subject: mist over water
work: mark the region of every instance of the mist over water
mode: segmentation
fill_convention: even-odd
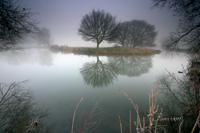
[[[47,123],[52,126],[54,132],[70,132],[71,128],[71,123],[73,112],[78,101],[82,98],[85,100],[81,104],[77,112],[77,122],[80,118],[82,112],[86,112],[90,110],[95,102],[99,102],[99,104],[103,110],[103,114],[98,115],[97,121],[101,117],[101,123],[96,131],[101,132],[105,131],[114,132],[118,131],[118,123],[117,116],[120,115],[123,119],[127,119],[129,110],[133,110],[129,102],[119,90],[122,90],[128,93],[131,98],[140,106],[141,110],[144,110],[148,108],[148,95],[150,92],[150,88],[155,88],[155,83],[159,75],[166,73],[165,68],[170,72],[172,72],[178,75],[178,71],[182,70],[182,65],[186,68],[188,61],[187,57],[183,53],[176,55],[167,57],[163,54],[151,56],[132,57],[116,56],[90,56],[69,54],[55,53],[50,52],[48,49],[26,49],[22,50],[16,50],[0,52],[0,72],[1,74],[0,79],[1,83],[8,83],[20,81],[29,80],[28,85],[34,96],[34,100],[37,104],[37,106],[44,106],[48,108],[50,114]]]
[[[53,65],[53,61],[52,54],[48,49],[26,49],[22,50],[15,50],[0,52],[0,58],[2,65],[3,63],[13,65],[19,66],[17,65],[32,64],[38,64],[44,66],[49,66]]]
[[[123,127],[123,132],[132,132],[129,129],[129,121],[132,121],[131,127],[133,132],[136,132],[137,110],[139,106],[139,118],[146,117],[145,123],[145,127],[140,126],[137,130],[148,132],[159,132],[162,130],[165,132],[187,132],[191,129],[199,130],[198,124],[199,108],[200,99],[199,90],[200,83],[199,38],[200,34],[199,29],[200,22],[199,13],[200,5],[198,1],[181,1],[176,2],[168,0],[83,0],[10,0],[0,0],[0,132],[46,132],[60,133],[67,132],[71,132],[71,128],[76,132],[115,133],[120,132],[121,120]],[[75,120],[72,114],[76,115]]]

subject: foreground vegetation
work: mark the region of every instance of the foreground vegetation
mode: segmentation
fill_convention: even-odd
[[[102,48],[96,49],[98,48],[80,47],[72,47],[62,46],[52,45],[50,49],[55,52],[56,52],[60,51],[64,53],[71,53],[85,55],[146,55],[159,54],[160,52],[160,50],[156,50],[144,48],[137,48],[121,47],[108,47]]]
[[[193,60],[189,67],[179,72],[182,76],[178,78],[174,74],[167,71],[168,75],[160,77],[158,80],[158,87],[156,82],[156,87],[155,92],[152,88],[149,95],[149,111],[141,112],[138,105],[134,101],[135,97],[130,97],[123,89],[118,91],[126,97],[131,104],[134,110],[130,109],[130,113],[126,112],[127,115],[117,114],[114,115],[116,119],[114,122],[119,121],[118,130],[121,133],[126,132],[130,129],[130,133],[135,132],[140,133],[144,133],[148,132],[150,133],[165,132],[169,132],[186,133],[190,132],[194,133],[199,132],[200,126],[199,121],[200,123],[200,82],[199,78],[200,74],[199,70],[200,66],[200,60],[196,59],[198,60]],[[25,89],[23,87],[21,83],[12,83],[7,85],[3,84],[0,84],[0,132],[43,132],[47,130],[51,130],[45,122],[43,117],[46,116],[46,112],[39,110],[35,110],[33,104],[32,95]],[[83,100],[82,97],[75,108],[74,106],[74,113],[70,113],[74,116],[70,119],[72,120],[71,127],[67,127],[71,129],[71,133],[80,132],[95,132],[101,123],[101,118],[99,119],[98,114],[102,113],[102,107],[95,103],[91,110],[87,110],[86,113],[79,114],[77,111],[79,106]],[[158,97],[157,94],[162,95],[162,102],[157,101]],[[118,111],[112,108],[113,112],[117,112]],[[107,72],[106,69],[101,69],[103,70]],[[131,119],[136,116],[136,119]]]

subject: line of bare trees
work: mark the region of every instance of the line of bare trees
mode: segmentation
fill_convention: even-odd
[[[97,48],[99,48],[99,44],[104,41],[106,41],[110,43],[115,43],[124,46],[134,47],[137,46],[155,46],[154,42],[156,37],[157,33],[155,30],[155,26],[150,24],[143,20],[135,20],[123,22],[117,22],[116,17],[113,16],[109,13],[104,12],[106,11],[100,10],[91,10],[93,11],[87,14],[82,18],[80,26],[78,30],[79,35],[81,35],[84,40],[96,42],[97,46]]]
[[[144,20],[131,20],[133,21],[128,21],[119,23],[118,26],[117,34],[116,38],[113,38],[113,40],[110,40],[113,42],[123,46],[135,47],[136,46],[147,46],[152,47],[150,46],[155,46],[155,43],[154,43],[157,32],[155,30],[155,26],[148,23]]]

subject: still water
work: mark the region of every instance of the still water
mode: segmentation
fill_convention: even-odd
[[[119,125],[118,114],[121,118],[124,132],[128,132],[129,115],[129,111],[132,111],[133,121],[136,121],[135,112],[129,101],[127,99],[121,92],[122,90],[126,92],[140,108],[143,113],[147,113],[150,89],[155,87],[156,80],[161,75],[167,73],[165,69],[178,75],[178,71],[182,70],[182,64],[185,68],[188,64],[187,57],[183,54],[176,54],[172,56],[162,53],[158,55],[129,57],[123,56],[90,56],[69,54],[55,53],[50,52],[48,49],[30,49],[26,50],[19,50],[0,52],[0,82],[5,84],[27,80],[26,86],[34,96],[35,106],[49,109],[48,110],[48,115],[44,123],[49,126],[51,131],[57,133],[71,132],[73,114],[79,99],[84,98],[77,110],[75,120],[74,130],[75,132],[80,129],[83,129],[84,123],[91,111],[93,107],[97,107],[94,114],[94,118],[90,120],[90,124],[95,124],[91,122],[97,122],[94,126],[89,128],[88,130],[98,133],[106,132],[108,133],[112,133],[120,132],[120,127]],[[163,100],[161,96],[159,100]]]

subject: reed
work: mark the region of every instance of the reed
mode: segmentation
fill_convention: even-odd
[[[120,116],[118,114],[118,117],[120,125],[120,133],[123,133],[122,126],[122,124]]]
[[[95,104],[94,105],[90,113],[87,117],[84,123],[84,124],[83,128],[81,132],[84,133],[90,129],[90,132],[95,130],[98,126],[98,123],[96,122],[90,122],[91,119],[96,115],[98,111],[96,111],[100,108],[98,108],[98,104],[97,103]],[[94,126],[97,125],[96,127]]]
[[[125,91],[121,91],[132,105],[133,106],[135,110],[137,115],[136,122],[134,122],[134,123],[136,127],[136,132],[139,133],[143,133],[147,132],[152,133],[156,133],[164,128],[164,125],[160,125],[159,122],[162,121],[174,121],[174,122],[182,120],[181,124],[179,126],[179,132],[181,132],[181,127],[183,123],[183,119],[182,117],[176,118],[163,118],[162,110],[157,103],[157,82],[156,85],[156,90],[155,94],[152,88],[151,89],[151,93],[149,95],[149,112],[147,116],[146,117],[147,117],[149,121],[147,125],[145,123],[145,117],[143,117],[141,118],[139,113],[139,109],[138,105],[133,102],[132,97],[131,99]],[[131,124],[131,110],[129,113],[129,123],[130,133],[132,133]],[[121,123],[120,125],[120,130],[121,128]]]
[[[129,125],[130,133],[132,133],[132,131],[131,124],[132,126],[131,121],[131,111],[129,111]]]
[[[78,103],[76,107],[73,115],[72,124],[71,133],[73,133],[74,122],[77,109],[78,109],[80,103],[82,102],[83,98],[81,98]]]
[[[81,124],[82,122],[81,118],[83,117],[81,117],[79,120],[79,126],[83,126],[78,128],[77,129],[77,133],[93,132],[99,125],[101,121],[101,119],[98,121],[93,121],[92,119],[98,114],[102,112],[101,107],[98,106],[98,103],[95,103],[92,108],[89,114],[86,118],[83,123],[83,125]],[[83,99],[82,97],[77,104],[73,115],[72,122],[72,126],[71,133],[75,132],[74,131],[73,128],[74,130],[74,124],[76,113],[77,110],[79,106]]]

